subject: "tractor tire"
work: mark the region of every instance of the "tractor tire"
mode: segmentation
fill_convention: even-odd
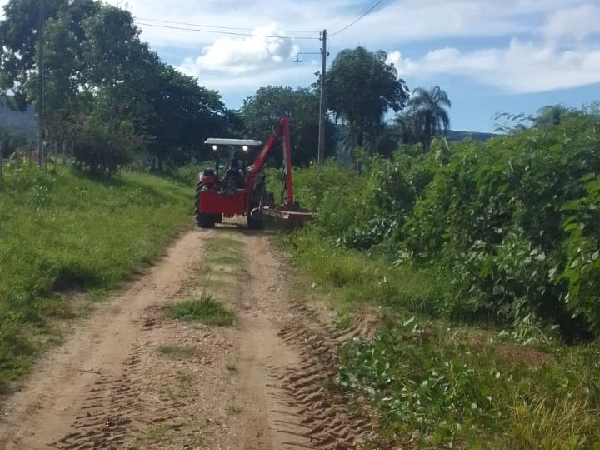
[[[212,214],[202,213],[198,213],[197,216],[197,223],[198,227],[205,228],[211,228],[215,226],[216,219],[214,215]]]
[[[264,224],[263,220],[262,215],[258,218],[252,218],[250,214],[251,213],[248,213],[247,218],[247,228],[253,230],[258,230],[264,228]]]
[[[196,218],[197,226],[203,228],[210,228],[214,227],[217,220],[214,214],[202,213],[199,209],[200,192],[202,188],[202,184],[198,183],[196,187],[195,206],[195,214]]]

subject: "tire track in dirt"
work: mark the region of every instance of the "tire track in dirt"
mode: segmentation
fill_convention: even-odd
[[[232,433],[228,408],[235,409],[236,388],[225,374],[229,358],[237,345],[237,331],[232,328],[211,327],[197,322],[184,322],[165,318],[162,310],[167,304],[146,307],[140,324],[144,333],[132,348],[128,358],[124,361],[121,376],[110,380],[100,379],[90,392],[69,432],[53,445],[56,449],[82,450],[159,449],[192,449],[201,448],[222,449],[220,436]],[[212,264],[205,249],[199,263],[192,266],[188,278],[184,279],[170,303],[191,298],[198,299],[207,288],[202,276]],[[228,289],[222,289],[215,293],[215,299],[227,301]],[[208,244],[214,234],[213,230],[203,232]],[[219,278],[225,285],[231,275],[220,273]],[[168,355],[173,352],[185,352],[181,358]]]
[[[265,398],[261,408],[267,408],[273,450],[286,449],[294,450],[311,449],[360,449],[368,442],[376,449],[374,429],[369,419],[348,411],[347,399],[340,395],[335,395],[325,386],[335,378],[337,367],[337,348],[342,341],[350,337],[367,333],[370,329],[363,320],[355,322],[349,329],[342,331],[336,329],[328,319],[307,304],[306,296],[300,293],[292,299],[286,299],[287,291],[281,287],[286,281],[281,266],[270,249],[266,238],[254,235],[249,241],[248,250],[249,272],[244,284],[243,307],[243,341],[242,354],[249,355],[244,364],[245,369],[252,374],[244,389],[260,393]],[[255,393],[252,398],[261,397]]]
[[[285,264],[277,259],[265,235],[236,227],[221,226],[211,230],[200,230],[188,233],[172,246],[166,258],[141,279],[133,283],[111,301],[101,306],[79,325],[63,346],[52,351],[42,361],[24,389],[9,400],[2,411],[6,416],[0,418],[0,450],[38,450],[52,448],[59,450],[179,450],[183,449],[240,450],[290,450],[361,449],[363,444],[374,441],[370,419],[349,411],[347,398],[328,389],[337,369],[337,349],[340,342],[352,336],[368,333],[370,325],[364,320],[357,320],[349,330],[340,331],[301,291],[288,298]],[[218,301],[237,311],[239,326],[222,328],[165,319],[161,309],[180,299],[199,296],[199,278],[206,275],[208,265],[215,266],[209,290]],[[212,263],[206,253],[213,238],[222,245],[232,239],[240,242],[238,260],[232,263]],[[187,352],[183,358],[170,357],[164,348]]]
[[[63,345],[50,351],[38,364],[23,389],[5,402],[0,423],[0,449],[30,450],[45,449],[50,445],[67,449],[120,449],[128,432],[141,407],[139,402],[140,378],[138,367],[140,352],[140,338],[151,323],[144,321],[147,308],[168,303],[174,299],[201,253],[204,237],[201,233],[188,232],[168,249],[167,256],[140,279],[130,284],[112,300],[102,304],[85,319],[79,323]]]

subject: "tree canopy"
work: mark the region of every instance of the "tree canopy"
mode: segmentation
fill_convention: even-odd
[[[430,146],[432,137],[443,131],[444,135],[448,131],[450,124],[450,120],[449,115],[445,107],[451,107],[451,102],[446,91],[442,90],[438,85],[430,89],[416,88],[408,101],[408,110],[397,119],[397,123],[406,129],[407,127],[411,129],[412,139],[422,143],[424,151],[428,151]]]
[[[200,86],[194,78],[185,76],[166,64],[139,39],[140,32],[129,12],[96,0],[46,0],[44,41],[45,133],[47,138],[71,140],[79,150],[75,152],[84,167],[102,170],[115,165],[108,160],[129,161],[133,152],[150,156],[161,166],[165,162],[179,165],[190,162],[197,153],[201,141],[216,129],[227,127],[229,117],[218,93]],[[12,91],[20,109],[36,104],[39,69],[37,63],[38,54],[39,2],[32,0],[10,0],[4,8],[6,18],[0,22],[0,40],[3,44],[0,55],[0,92]],[[123,155],[117,157],[115,153],[123,146]],[[119,142],[111,148],[109,141]]]
[[[390,109],[398,113],[405,105],[408,99],[408,91],[404,80],[398,78],[397,71],[393,64],[387,63],[387,53],[383,51],[371,52],[360,46],[353,49],[346,49],[338,53],[326,78],[327,88],[327,102],[328,108],[335,112],[337,116],[345,120],[350,127],[355,145],[362,145],[365,135],[372,135],[383,120],[383,115]]]
[[[265,140],[271,132],[273,126],[280,117],[287,116],[290,120],[290,137],[292,146],[291,151],[294,165],[305,165],[316,159],[318,143],[319,115],[319,98],[316,92],[307,88],[292,89],[291,87],[268,86],[259,88],[256,94],[245,99],[241,110],[241,114],[248,137]],[[332,149],[333,145],[332,123],[327,121],[328,129],[326,135],[327,142],[326,149]]]

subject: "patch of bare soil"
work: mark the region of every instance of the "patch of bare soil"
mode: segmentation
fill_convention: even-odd
[[[461,333],[461,337],[466,343],[470,347],[476,350],[482,349],[491,342],[493,347],[494,353],[505,361],[520,364],[525,364],[534,367],[539,367],[543,365],[556,362],[554,356],[541,350],[527,346],[509,343],[495,343],[496,334],[488,331],[478,330],[468,330]]]

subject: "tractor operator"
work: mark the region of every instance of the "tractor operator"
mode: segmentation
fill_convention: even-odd
[[[235,151],[230,162],[228,170],[237,171],[242,170],[243,173],[243,159],[244,161],[243,152],[240,150],[236,150],[238,151]]]
[[[231,195],[235,192],[235,189],[239,189],[244,187],[244,170],[243,165],[244,156],[243,151],[239,150],[234,152],[227,168],[227,180],[224,187],[224,192]]]

